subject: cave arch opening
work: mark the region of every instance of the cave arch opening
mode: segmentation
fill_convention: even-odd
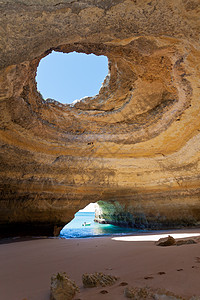
[[[67,224],[66,224],[60,232],[60,236],[66,238],[75,238],[88,237],[92,235],[94,230],[95,224],[95,212],[98,208],[98,204],[96,203],[90,203],[84,208],[75,213],[74,218]]]
[[[72,104],[86,97],[93,97],[98,94],[101,87],[108,73],[108,60],[107,56],[81,53],[74,52],[66,53],[53,51],[42,59],[38,65],[36,78],[37,88],[44,100],[52,99],[64,104]]]
[[[102,205],[102,200],[95,203],[91,203],[84,208],[75,213],[73,220],[64,226],[60,233],[60,237],[65,238],[87,238],[103,236],[108,236],[119,235],[130,234],[138,230],[132,228],[115,225],[103,219],[103,213],[101,205]],[[112,211],[110,211],[110,212],[112,216]],[[109,214],[109,211],[106,212]]]

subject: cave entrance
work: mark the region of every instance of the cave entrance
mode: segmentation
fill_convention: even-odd
[[[105,56],[97,56],[93,54],[88,54],[74,52],[66,53],[56,52],[54,51],[42,59],[39,64],[36,77],[37,88],[45,100],[52,99],[60,102],[64,104],[70,104],[82,98],[95,96],[99,91],[104,80],[108,73],[108,58]]]
[[[65,238],[83,238],[92,237],[105,236],[120,235],[129,234],[136,230],[132,228],[125,228],[110,224],[96,222],[99,221],[98,215],[99,217],[99,212],[101,212],[101,208],[98,204],[98,202],[96,203],[91,203],[85,207],[85,208],[78,211],[75,215],[73,220],[64,226],[62,230],[60,232],[60,237]],[[95,213],[96,215],[98,217],[95,217]]]
[[[75,215],[72,221],[65,225],[63,229],[61,230],[60,235],[61,237],[68,238],[76,238],[89,237],[94,235],[94,231],[97,224],[97,222],[95,225],[95,211],[98,207],[98,203],[90,203],[90,204],[85,207],[85,208],[78,211]]]

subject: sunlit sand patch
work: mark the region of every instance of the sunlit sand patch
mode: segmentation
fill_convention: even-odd
[[[169,234],[173,236],[176,239],[180,238],[184,238],[191,237],[200,236],[200,233],[168,233],[166,234],[153,234],[145,235],[129,236],[117,237],[113,237],[112,240],[119,241],[131,242],[142,241],[156,241],[162,238],[168,237]]]

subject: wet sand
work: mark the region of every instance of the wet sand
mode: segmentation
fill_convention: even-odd
[[[110,300],[125,300],[124,291],[125,286],[120,285],[121,282],[127,282],[129,287],[137,287],[149,286],[155,288],[163,288],[170,291],[185,297],[186,299],[194,295],[200,296],[200,243],[196,244],[188,245],[164,247],[157,247],[153,241],[121,241],[113,240],[111,236],[101,238],[79,239],[41,239],[13,242],[0,244],[0,300],[49,300],[50,290],[50,281],[51,275],[57,272],[65,271],[70,278],[74,280],[80,288],[80,292],[74,299],[89,300],[97,300],[101,299]],[[119,279],[116,284],[110,287],[86,289],[82,287],[81,275],[86,272],[88,273],[101,272],[117,276]],[[200,230],[185,230],[181,232],[195,232],[200,234]],[[108,294],[100,294],[101,290],[107,290]]]

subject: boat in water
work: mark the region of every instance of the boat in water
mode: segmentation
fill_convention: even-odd
[[[90,223],[85,222],[81,225],[84,226],[90,226],[92,224]]]

